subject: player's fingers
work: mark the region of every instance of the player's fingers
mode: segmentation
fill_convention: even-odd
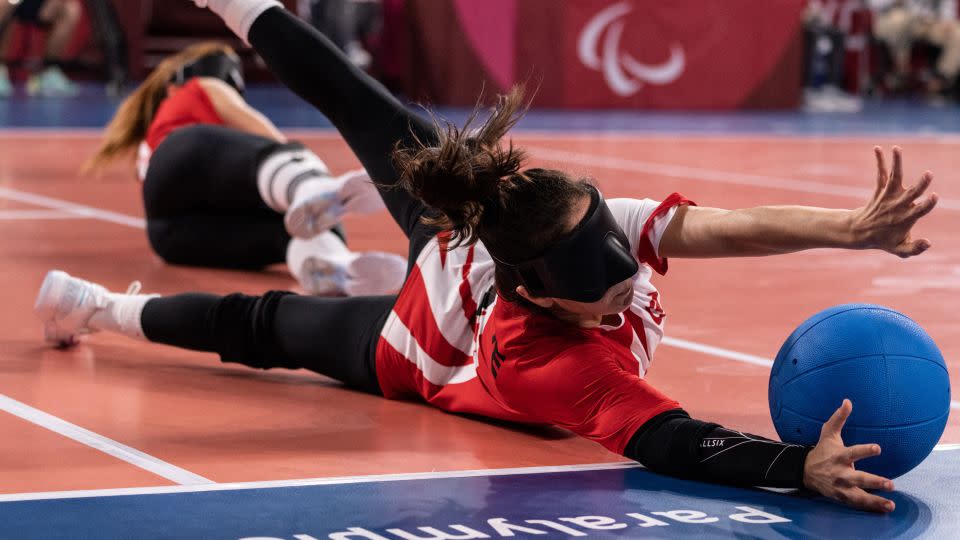
[[[821,431],[821,437],[830,436],[839,436],[843,426],[852,411],[852,404],[849,399],[844,399],[841,405],[824,424]]]
[[[902,258],[907,258],[916,256],[921,254],[931,247],[930,241],[926,239],[911,240],[907,239],[893,249],[892,253]]]
[[[939,198],[938,194],[932,192],[930,195],[916,203],[911,210],[910,217],[912,219],[917,220],[930,213],[934,209],[938,202]]]
[[[881,454],[881,447],[876,444],[861,444],[845,448],[841,454],[843,460],[849,463],[852,463],[865,458],[877,456]]]
[[[870,494],[858,487],[844,488],[837,494],[836,499],[850,506],[864,510],[883,513],[890,512],[895,509],[895,503],[888,499],[875,495]]]
[[[902,169],[902,149],[898,146],[893,146],[893,165],[889,180],[887,187],[888,190],[895,190],[899,191],[902,187],[903,170]]]
[[[916,184],[905,190],[904,194],[902,196],[901,201],[906,204],[912,203],[915,200],[928,189],[933,179],[933,175],[930,171],[926,171],[921,177]]]
[[[885,187],[887,180],[887,173],[884,155],[883,154],[883,149],[879,146],[875,146],[874,149],[877,165],[876,191],[879,193]]]
[[[894,482],[884,477],[863,471],[852,471],[849,480],[852,485],[859,487],[863,489],[892,491],[894,488]]]

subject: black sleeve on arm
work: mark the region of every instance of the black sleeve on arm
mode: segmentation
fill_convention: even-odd
[[[640,463],[652,471],[685,478],[741,486],[756,486],[786,488],[803,488],[803,466],[811,447],[788,444],[728,429],[719,425],[692,419],[680,408],[659,414],[646,423],[632,436],[623,455]]]

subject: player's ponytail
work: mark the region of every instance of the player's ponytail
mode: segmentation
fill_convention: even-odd
[[[573,179],[562,171],[537,168],[521,170],[527,154],[508,140],[504,145],[503,138],[527,110],[522,87],[515,87],[506,96],[500,96],[490,116],[476,128],[471,127],[479,114],[476,110],[462,128],[435,118],[439,141],[429,144],[418,139],[412,147],[397,147],[392,157],[400,175],[399,184],[430,207],[438,211],[437,215],[424,218],[424,222],[451,232],[450,248],[482,241],[492,254],[501,260],[517,262],[536,257],[570,229],[568,216],[577,202],[591,193],[588,181]],[[516,284],[511,282],[506,272],[497,272],[497,280],[501,296],[512,301],[520,301],[515,292]]]
[[[100,170],[114,160],[132,153],[145,138],[148,130],[161,103],[166,97],[167,84],[180,67],[215,52],[227,52],[235,54],[229,46],[216,42],[203,42],[187,48],[182,51],[163,60],[150,74],[121,104],[106,128],[102,142],[95,155],[86,162],[81,170],[85,173]]]
[[[451,247],[473,244],[478,240],[479,228],[486,208],[499,203],[504,183],[518,176],[525,154],[510,142],[504,148],[500,141],[522,116],[524,108],[521,91],[515,88],[509,95],[499,97],[491,115],[479,127],[473,127],[478,113],[476,109],[462,128],[434,117],[439,140],[434,144],[426,144],[418,139],[412,148],[398,147],[392,156],[400,174],[399,184],[430,207],[440,211],[441,215],[425,219],[426,223],[452,232]]]

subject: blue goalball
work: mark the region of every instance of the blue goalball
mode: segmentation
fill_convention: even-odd
[[[775,360],[769,380],[769,405],[776,430],[783,441],[807,445],[817,444],[821,426],[848,397],[852,402],[853,410],[841,433],[846,446],[865,443],[878,443],[882,450],[881,455],[856,462],[855,468],[891,478],[900,476],[914,468],[929,455],[944,431],[950,408],[950,381],[942,354],[932,339],[919,325],[905,315],[882,306],[866,304],[845,304],[824,310],[805,321],[786,339]]]

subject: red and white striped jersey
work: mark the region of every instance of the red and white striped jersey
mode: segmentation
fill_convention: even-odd
[[[654,271],[664,274],[668,263],[656,253],[662,235],[679,205],[692,203],[677,193],[660,203],[647,199],[608,199],[611,212],[630,240],[631,248],[641,264],[634,286],[633,303],[616,325],[585,329],[497,298],[494,292],[494,263],[482,244],[445,251],[446,234],[437,235],[421,252],[382,331],[377,350],[377,376],[385,398],[420,398],[448,412],[476,414],[511,421],[556,425],[598,442],[614,452],[622,453],[631,436],[646,420],[679,404],[661,394],[643,380],[663,333],[664,314],[657,291],[650,281]]]

